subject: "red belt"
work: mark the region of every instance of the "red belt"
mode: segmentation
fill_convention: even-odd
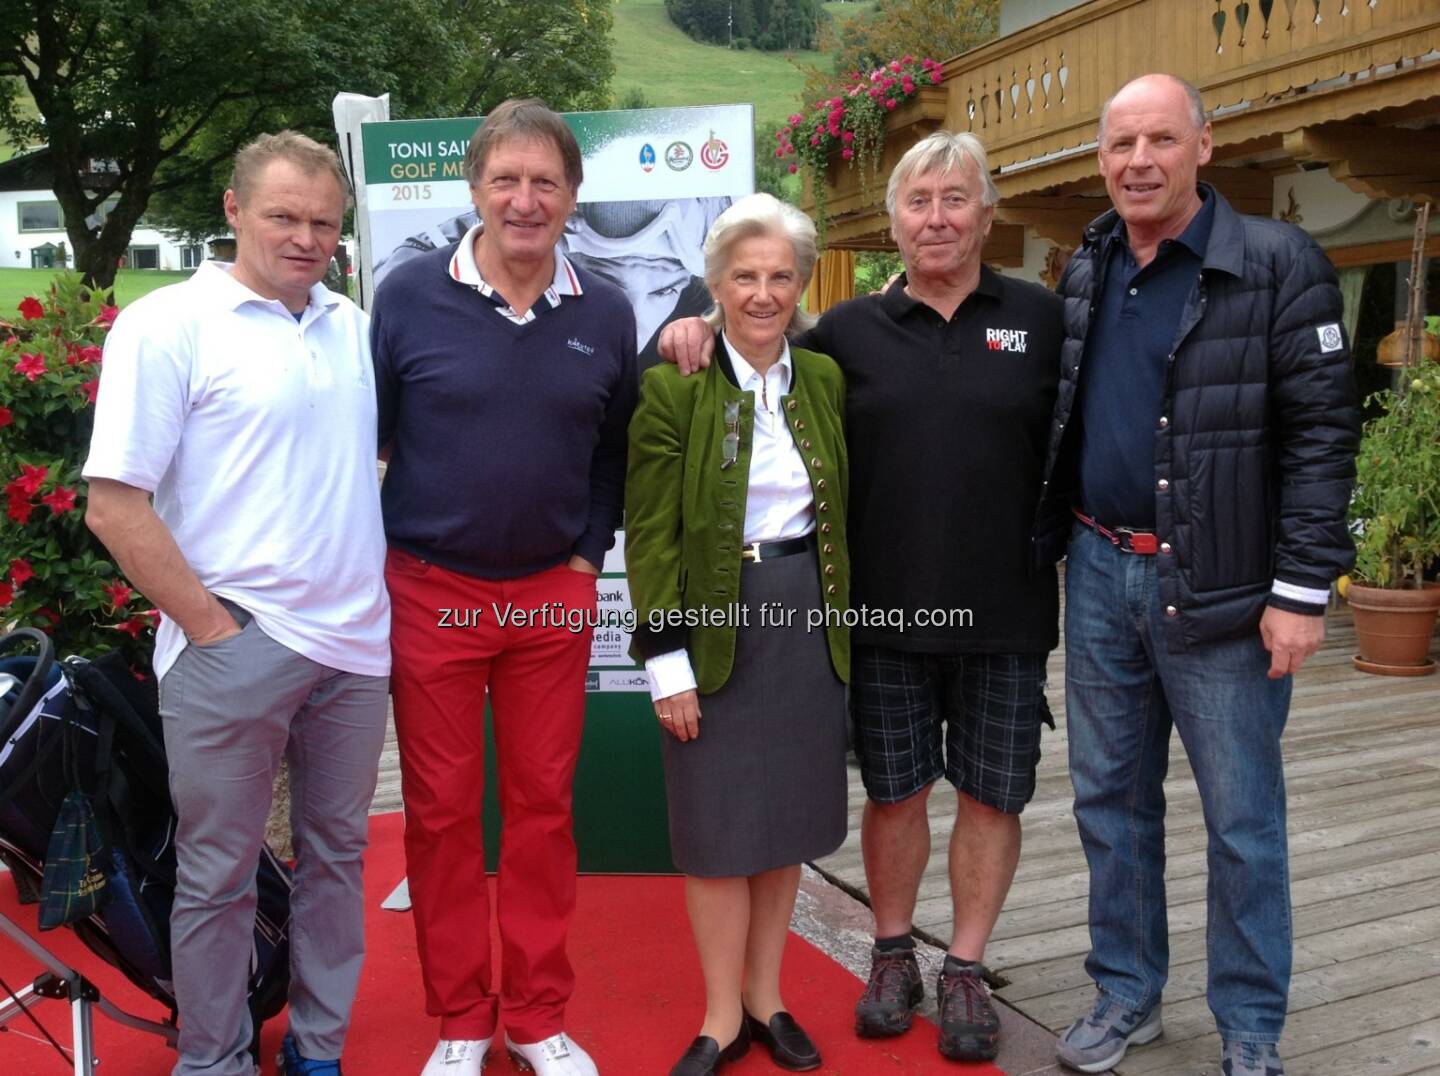
[[[1158,551],[1158,539],[1155,532],[1126,527],[1109,529],[1083,513],[1078,509],[1072,509],[1076,518],[1099,535],[1107,539],[1123,552],[1146,555],[1155,555]]]

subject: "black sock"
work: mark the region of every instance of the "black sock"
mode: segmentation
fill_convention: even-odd
[[[892,937],[875,939],[875,948],[882,952],[914,950],[914,938],[907,934]]]
[[[968,970],[975,970],[983,974],[983,965],[977,961],[966,961],[947,953],[942,970],[947,973],[956,974]]]

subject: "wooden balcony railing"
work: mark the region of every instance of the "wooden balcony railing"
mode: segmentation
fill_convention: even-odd
[[[947,61],[942,84],[927,92],[944,91],[944,112],[933,98],[896,111],[887,134],[886,168],[913,142],[937,127],[972,131],[984,141],[1003,197],[1062,187],[1094,177],[1094,157],[1073,152],[1093,144],[1102,103],[1128,79],[1149,71],[1167,71],[1197,85],[1215,119],[1217,146],[1267,138],[1278,142],[1285,132],[1319,122],[1335,121],[1440,96],[1440,0],[1093,0]],[[874,215],[873,191],[862,198],[853,171],[832,167],[830,207],[837,219],[836,238],[874,232]]]

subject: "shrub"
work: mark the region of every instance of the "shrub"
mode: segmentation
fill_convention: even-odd
[[[86,492],[80,473],[87,453],[100,374],[103,342],[117,311],[106,294],[85,289],[75,273],[56,276],[44,300],[31,296],[19,303],[17,320],[0,319],[0,477],[7,508],[0,520],[0,626],[36,626],[52,636],[58,653],[95,657],[118,648],[136,669],[148,669],[157,616],[128,585],[84,523]]]

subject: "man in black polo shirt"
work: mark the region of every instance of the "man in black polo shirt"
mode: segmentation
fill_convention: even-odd
[[[906,271],[885,293],[840,303],[795,343],[833,356],[846,375],[851,512],[849,523],[853,602],[863,621],[853,632],[851,708],[867,799],[861,841],[877,930],[870,980],[856,1010],[857,1033],[877,1037],[903,1033],[923,993],[911,932],[914,907],[932,846],[926,800],[941,775],[957,788],[957,817],[948,845],[955,929],[938,985],[942,1054],[957,1060],[988,1060],[998,1051],[999,1022],[983,980],[983,952],[1011,882],[1020,849],[1019,814],[1033,793],[1042,722],[1049,720],[1043,692],[1046,655],[1057,644],[1057,588],[1053,567],[1031,569],[1030,533],[1057,379],[1061,324],[1059,299],[1042,287],[999,276],[980,263],[997,198],[982,145],[971,135],[937,132],[905,153],[889,180],[885,202]],[[701,323],[675,322],[660,345],[692,363],[707,355],[712,335]]]
[[[1066,326],[1060,391],[1046,467],[1047,490],[1037,546],[1042,563],[1066,550],[1067,727],[1076,816],[1090,871],[1090,974],[1099,989],[1095,1006],[1059,1040],[1059,1060],[1085,1073],[1109,1071],[1131,1046],[1161,1034],[1160,998],[1168,973],[1163,790],[1172,727],[1181,734],[1198,787],[1208,836],[1207,942],[1208,1000],[1222,1038],[1222,1076],[1283,1076],[1277,1045],[1285,1015],[1292,954],[1281,741],[1294,674],[1321,643],[1330,583],[1354,561],[1346,523],[1358,424],[1334,271],[1316,243],[1293,224],[1237,214],[1217,191],[1196,179],[1212,148],[1200,93],[1171,75],[1149,75],[1123,86],[1101,113],[1098,160],[1114,209],[1092,224],[1061,282]]]

